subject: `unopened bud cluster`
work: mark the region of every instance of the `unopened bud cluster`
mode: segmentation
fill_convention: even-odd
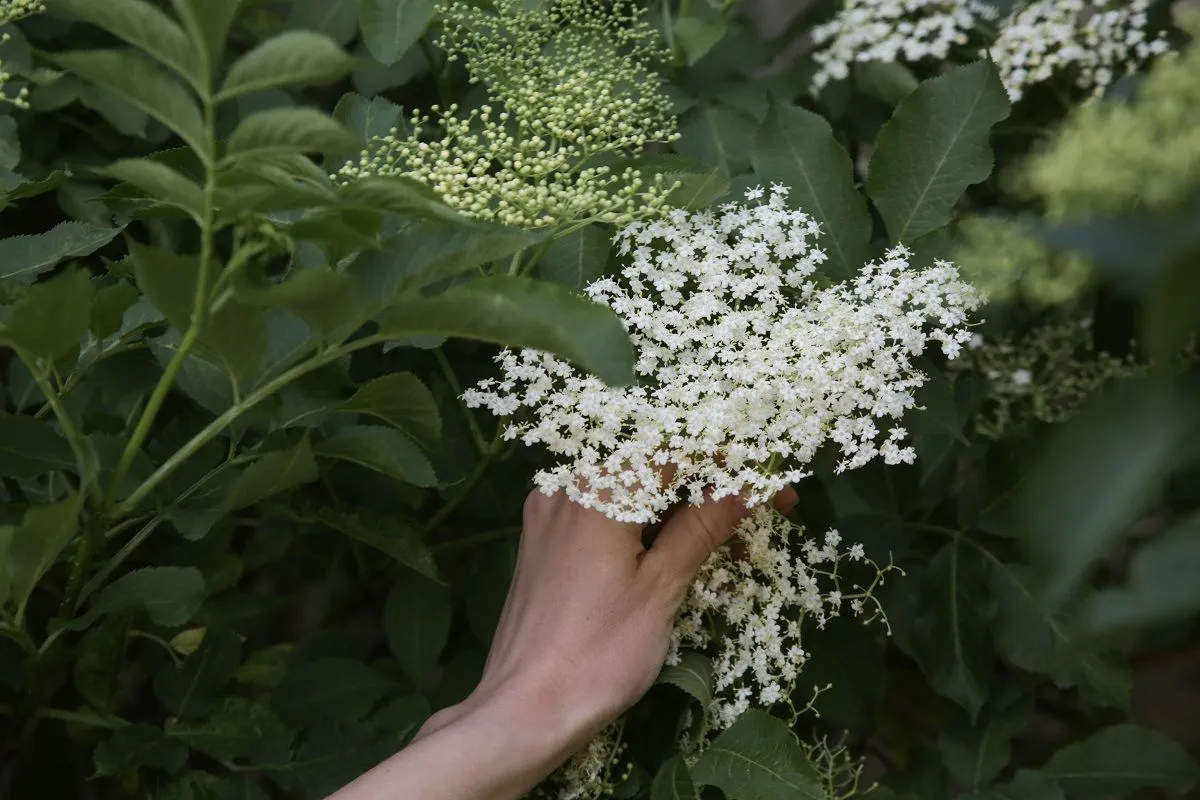
[[[44,0],[0,0],[0,26],[14,22],[45,10]],[[9,103],[19,108],[25,109],[29,108],[28,100],[29,92],[28,88],[21,88],[17,94],[9,95],[5,90],[5,86],[15,76],[0,58],[0,103]],[[0,36],[0,46],[10,41],[11,35],[3,32]]]
[[[345,165],[339,176],[347,181],[367,175],[404,175],[427,184],[463,214],[508,225],[535,228],[584,219],[621,224],[661,212],[674,186],[618,164],[621,157],[631,158],[652,142],[669,142],[677,138],[671,104],[651,66],[662,55],[654,33],[628,1],[605,5],[595,0],[555,0],[527,8],[523,0],[495,0],[496,14],[458,2],[443,9],[445,31],[440,42],[451,60],[463,58],[473,81],[487,86],[488,102],[468,112],[456,105],[432,108],[432,117],[417,112],[412,115],[410,132],[395,131],[370,145],[357,162]]]
[[[1074,300],[1091,285],[1093,270],[1090,260],[1073,252],[1055,250],[1021,227],[1019,222],[996,217],[967,216],[957,224],[961,239],[954,251],[954,261],[966,279],[981,290],[991,303],[1019,299],[1036,308],[1065,304]]]

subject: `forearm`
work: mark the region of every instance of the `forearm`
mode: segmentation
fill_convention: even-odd
[[[430,720],[411,744],[328,799],[337,800],[512,800],[524,794],[587,741],[593,725],[583,720],[572,721],[561,709],[514,694],[479,699],[474,697]]]

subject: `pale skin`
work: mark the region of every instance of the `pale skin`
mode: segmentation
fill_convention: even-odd
[[[649,549],[642,545],[642,526],[618,523],[569,501],[562,493],[547,497],[534,491],[527,500],[515,573],[479,685],[464,702],[433,714],[408,746],[332,796],[328,800],[516,800],[631,706],[648,690],[662,668],[675,615],[696,572],[711,552],[728,540],[748,511],[736,497],[680,509],[668,519]],[[797,503],[796,493],[789,488],[775,497],[774,505],[785,512]]]

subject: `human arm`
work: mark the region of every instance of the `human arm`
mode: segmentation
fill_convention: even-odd
[[[479,685],[468,699],[431,717],[410,745],[333,796],[332,800],[512,800],[527,791],[641,697],[661,670],[675,616],[692,578],[710,553],[728,539],[747,511],[735,497],[681,509],[669,519],[648,550],[642,545],[642,526],[617,523],[573,503],[560,493],[549,497],[534,492],[526,502],[523,528],[514,577]],[[791,506],[796,500],[790,489],[777,498],[776,505]]]

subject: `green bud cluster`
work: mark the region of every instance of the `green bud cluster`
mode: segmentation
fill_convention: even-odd
[[[995,217],[973,216],[959,221],[958,230],[961,237],[952,258],[962,274],[993,302],[1020,299],[1037,308],[1063,304],[1075,299],[1090,283],[1092,268],[1088,259],[1073,253],[1055,251],[1027,233],[1018,223]]]
[[[1161,56],[1139,87],[1132,103],[1096,102],[1085,104],[1068,120],[1047,149],[1028,160],[1017,180],[1018,189],[1043,199],[1050,214],[1058,218],[1090,214],[1117,214],[1137,209],[1169,210],[1189,199],[1200,187],[1200,60],[1200,43],[1194,41],[1184,52]]]
[[[534,228],[587,219],[622,224],[663,212],[673,185],[665,185],[660,176],[647,180],[637,168],[613,166],[611,162],[635,155],[651,142],[668,142],[678,138],[670,102],[651,66],[665,55],[654,31],[629,2],[602,3],[597,0],[546,0],[530,10],[524,0],[494,0],[495,14],[458,2],[441,9],[446,28],[439,42],[450,60],[464,59],[472,81],[486,85],[490,102],[465,113],[456,105],[432,108],[432,117],[414,112],[411,132],[394,131],[371,144],[358,161],[344,166],[338,176],[345,181],[371,175],[404,175],[429,185],[451,205],[469,216],[515,226]]]
[[[0,26],[8,24],[45,10],[44,0],[0,0]],[[28,101],[29,89],[23,88],[15,95],[8,95],[4,87],[14,76],[0,58],[0,103],[9,103],[19,108],[25,109],[29,107]],[[11,35],[3,32],[0,36],[0,46],[11,40]]]
[[[987,380],[984,406],[973,421],[978,435],[994,440],[1027,433],[1035,423],[1053,424],[1063,422],[1075,415],[1085,401],[1110,381],[1144,373],[1149,366],[1130,355],[1123,358],[1095,349],[1090,319],[1068,319],[1042,324],[1021,338],[1006,337],[983,341],[956,361],[961,365],[972,368]]]

